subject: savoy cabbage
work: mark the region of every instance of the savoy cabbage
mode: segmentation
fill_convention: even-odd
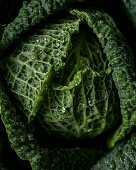
[[[0,18],[6,16],[0,23],[0,95],[0,116],[1,114],[0,138],[0,169],[17,169],[50,170],[89,169],[96,170],[123,169],[127,170],[136,168],[136,135],[135,131],[136,119],[136,78],[135,71],[133,47],[127,40],[124,35],[128,36],[127,30],[123,29],[120,31],[115,22],[119,23],[116,16],[114,12],[108,15],[109,5],[106,0],[93,2],[85,0],[53,0],[29,0],[17,2],[23,8],[17,9],[18,14],[14,13],[12,21],[9,17],[11,14],[10,3],[5,7],[6,11],[2,10]],[[127,12],[132,11],[130,7],[136,8],[134,1],[125,1],[120,1],[120,11],[125,17],[127,8],[123,11],[122,4],[129,8]],[[5,161],[6,158],[11,159],[16,162],[16,166],[10,161]],[[9,154],[10,144],[13,153]],[[127,15],[130,17],[134,20],[132,15]],[[119,4],[115,1],[115,5]],[[4,145],[7,144],[8,148]]]

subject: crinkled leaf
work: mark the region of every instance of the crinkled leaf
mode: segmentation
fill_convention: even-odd
[[[110,139],[108,143],[109,147],[113,147],[116,142],[116,141],[120,140],[124,138],[125,134],[129,133],[131,129],[135,126],[136,118],[136,108],[135,104],[136,96],[135,98],[136,92],[136,90],[135,75],[132,62],[133,56],[130,50],[125,41],[124,39],[123,41],[122,35],[117,29],[114,22],[112,20],[107,14],[102,15],[102,13],[98,11],[96,12],[91,11],[90,13],[85,12],[81,12],[77,10],[72,11],[72,13],[77,15],[80,18],[84,18],[87,20],[88,24],[93,30],[94,32],[97,36],[98,37],[103,49],[104,53],[105,53],[110,65],[111,69],[113,69],[113,79],[117,89],[118,89],[118,92],[120,100],[120,105],[122,117],[122,123],[119,128],[118,128]]]
[[[24,160],[29,160],[32,168],[34,170],[43,170],[48,169],[46,170],[59,169],[67,169],[65,170],[73,169],[77,169],[82,170],[84,166],[85,167],[89,168],[93,164],[95,160],[98,156],[100,154],[99,151],[100,148],[92,148],[80,147],[82,148],[76,147],[67,147],[51,145],[49,144],[44,147],[40,146],[33,132],[29,127],[29,124],[24,121],[23,122],[22,116],[17,113],[11,102],[7,96],[6,95],[2,86],[2,84],[0,84],[0,113],[8,135],[8,137],[11,143],[12,148],[14,149],[19,157]],[[93,158],[90,160],[91,156]]]
[[[105,115],[110,111],[107,110],[108,106],[107,106],[109,94],[105,97],[103,102],[97,102],[101,103],[100,110],[105,114],[100,114],[100,118],[98,115],[100,111],[96,111],[98,106],[91,107],[96,114],[92,114],[96,116],[93,121],[86,115],[88,106],[90,110],[89,104],[84,103],[83,96],[87,94],[85,94],[80,98],[81,93],[78,93],[80,99],[76,105],[77,106],[81,103],[84,107],[80,108],[81,113],[77,111],[78,109],[76,107],[77,115],[82,116],[77,118],[81,121],[77,122],[74,109],[73,104],[76,100],[74,98],[74,94],[76,87],[70,90],[64,91],[59,91],[59,92],[51,90],[52,86],[51,84],[56,84],[52,78],[55,74],[52,70],[58,71],[66,65],[65,60],[70,42],[70,34],[72,34],[78,30],[79,21],[80,20],[85,20],[98,38],[102,46],[104,52],[106,56],[109,61],[109,65],[113,71],[113,79],[119,94],[120,102],[121,113],[123,117],[122,119],[122,123],[113,136],[110,140],[109,146],[114,146],[115,142],[123,138],[125,134],[129,132],[135,124],[135,87],[135,76],[133,72],[133,68],[131,58],[133,58],[131,53],[121,33],[119,32],[111,18],[107,14],[97,11],[93,10],[89,12],[81,12],[77,10],[73,10],[72,13],[78,16],[79,20],[76,21],[73,21],[67,25],[63,20],[61,24],[49,25],[48,29],[43,30],[39,31],[39,35],[34,36],[30,37],[27,41],[22,43],[20,50],[15,50],[15,55],[13,53],[7,62],[8,71],[6,76],[12,92],[17,93],[17,98],[20,100],[24,107],[23,109],[27,109],[26,113],[29,117],[36,114],[41,108],[43,109],[42,114],[45,118],[45,122],[49,125],[49,130],[54,123],[54,130],[60,129],[60,125],[63,130],[67,131],[71,126],[65,122],[66,127],[61,125],[63,124],[61,122],[59,126],[56,122],[65,120],[65,115],[70,115],[69,120],[74,123],[71,127],[77,127],[81,125],[81,131],[85,134],[87,129],[93,132],[92,129],[96,129],[93,126],[94,121],[96,126],[101,130],[101,129],[105,130],[106,124],[106,119]],[[43,44],[42,53],[45,53],[42,55],[40,53],[42,45],[36,45],[35,43],[39,43],[39,39],[43,36],[50,36],[56,33],[58,37],[60,34],[65,34],[65,38],[62,38],[62,42],[64,41],[64,44],[62,43],[58,46],[57,41],[59,42],[59,38],[55,37],[56,38],[55,42],[51,39],[48,43]],[[55,98],[56,94],[60,96],[66,96],[69,94],[69,105],[66,110],[64,102],[62,103],[58,100],[62,100],[62,98]],[[48,68],[45,63],[41,63],[35,62],[39,56],[44,56],[42,60],[47,58]],[[89,79],[91,84],[91,80],[92,78],[94,82],[99,76],[105,77],[104,73],[101,74],[96,70],[99,73],[95,75],[97,75]],[[80,91],[84,90],[84,76],[82,76],[82,83],[78,86],[81,88]],[[39,75],[39,71],[46,74],[49,76],[44,75],[43,82]],[[81,57],[76,53],[71,57],[74,58],[74,55],[80,60]],[[43,107],[41,102],[48,98],[48,102],[45,102]],[[34,61],[29,62],[27,55],[28,51],[29,57]],[[53,106],[51,107],[50,96],[54,102]],[[19,61],[21,57],[23,51],[23,59],[23,63]],[[31,39],[36,38],[33,46]],[[79,69],[84,69],[84,65],[80,67],[80,63],[79,62]],[[55,104],[57,101],[57,110],[54,110]],[[76,128],[77,130],[76,134],[80,134],[79,131],[80,128]],[[100,94],[104,90],[104,86],[100,90]],[[38,72],[35,64],[39,63],[38,68]],[[68,70],[65,71],[68,72],[67,76],[71,76]],[[91,97],[91,101],[95,100],[95,97]],[[99,121],[101,116],[103,116],[101,123]],[[36,85],[37,90],[33,91],[33,87],[35,88]],[[65,76],[61,75],[62,79],[65,79]],[[78,70],[77,70],[71,73],[75,74]],[[48,95],[52,91],[52,96]],[[58,112],[61,117],[57,117]],[[60,49],[62,50],[63,55],[59,53],[61,53]],[[83,49],[79,46],[80,48],[79,52]],[[62,82],[57,82],[58,84],[62,84]],[[91,112],[89,111],[89,116],[91,116]],[[91,123],[86,121],[90,119]],[[32,69],[36,70],[36,74]],[[101,109],[102,106],[106,110]],[[108,115],[112,117],[112,113]],[[21,87],[23,91],[23,96],[22,94]],[[61,49],[62,45],[65,47]],[[91,67],[94,68],[93,64]],[[57,58],[54,60],[55,56]],[[27,62],[29,66],[26,65]],[[44,85],[44,88],[41,87]],[[54,45],[51,43],[55,43]],[[66,98],[64,97],[64,101]],[[87,124],[87,128],[85,127]],[[85,128],[86,130],[82,130]]]
[[[110,74],[113,73],[112,77],[116,86],[120,100],[120,105],[122,117],[122,123],[114,134],[109,143],[111,148],[116,142],[124,137],[135,125],[136,120],[135,105],[135,95],[136,91],[135,82],[135,78],[131,58],[133,58],[131,53],[124,39],[112,20],[108,15],[102,12],[93,10],[83,11],[73,10],[71,13],[77,16],[79,19],[66,23],[64,20],[59,23],[49,25],[49,27],[35,31],[35,35],[30,36],[22,41],[9,57],[7,61],[3,61],[3,69],[8,86],[12,93],[16,93],[13,97],[18,101],[16,107],[28,116],[29,119],[35,115],[39,118],[44,118],[39,121],[43,124],[42,121],[46,123],[45,129],[53,130],[49,127],[53,127],[55,132],[61,130],[61,133],[70,129],[73,134],[73,128],[80,126],[82,130],[82,135],[86,135],[86,130],[92,130],[97,128],[101,131],[96,133],[98,134],[102,132],[108,124],[109,120],[114,119],[113,109],[107,108],[107,102],[112,108],[115,101],[106,102],[110,98],[109,91],[105,93],[106,97],[100,99],[101,95],[99,95],[95,103],[89,100],[87,104],[85,102],[85,95],[90,94],[93,100],[95,98],[98,90],[100,94],[106,91],[106,87],[112,87],[113,82]],[[4,91],[0,83],[0,112],[10,141],[17,154],[22,158],[20,159],[29,160],[33,169],[52,169],[57,167],[64,169],[69,162],[69,169],[77,169],[78,162],[82,170],[87,163],[86,155],[90,156],[85,150],[84,154],[76,151],[76,147],[72,152],[72,155],[69,160],[69,155],[71,155],[71,149],[67,150],[66,154],[63,154],[66,149],[54,148],[54,146],[46,147],[41,147],[37,141],[28,123],[23,121],[24,115],[18,114],[16,110],[12,105]],[[133,140],[125,141],[117,145],[114,150],[116,157],[112,156],[112,152],[106,157],[107,161],[105,166],[121,169],[130,169],[135,167],[135,155],[126,157],[125,152],[131,153],[135,153],[135,148],[129,148],[135,141],[135,137],[132,137]],[[80,33],[79,26],[81,22],[86,22],[92,30],[96,37],[88,40],[87,45],[84,43],[82,47],[87,46],[91,42],[98,44],[99,54],[95,59],[98,61],[94,61],[90,54],[88,59],[83,53],[83,50],[87,55],[86,50],[80,49],[70,55],[70,52],[76,49],[72,40],[72,35],[79,37],[74,33]],[[94,113],[97,113],[104,118],[98,121],[92,129],[88,126],[86,119],[87,113],[85,109],[84,104]],[[63,128],[68,125],[65,121],[60,130],[60,123],[66,116],[73,123],[71,128]],[[73,110],[74,107],[78,110],[78,105],[71,107],[73,102],[77,102],[82,104],[75,117]],[[100,62],[101,51],[106,54],[106,58],[102,58],[102,66],[95,68],[95,65]],[[89,83],[89,87],[93,89],[97,87],[94,91],[86,94],[85,86],[88,81]],[[96,112],[97,100],[105,103]],[[89,47],[89,51],[91,51],[93,55],[93,47]],[[94,120],[91,116],[91,126],[94,122]],[[108,162],[111,158],[112,160],[110,166]],[[111,118],[107,120],[108,113]],[[74,59],[74,63],[69,57],[69,56]],[[114,93],[113,89],[110,89],[110,92]],[[64,162],[60,167],[60,161]],[[88,134],[95,134],[90,131]],[[71,44],[73,45],[71,49],[69,49]],[[51,40],[47,41],[48,36]],[[79,42],[76,46],[80,47]],[[60,55],[57,56],[59,49]],[[98,83],[94,84],[96,79]],[[92,114],[89,111],[89,117]],[[65,47],[60,50],[61,46]],[[69,115],[64,114],[66,111]],[[87,127],[83,128],[86,123]],[[78,56],[76,52],[80,52]],[[31,89],[35,88],[35,92]],[[102,124],[104,128],[100,128]],[[83,62],[78,62],[82,59]],[[42,44],[38,45],[40,41]],[[59,41],[60,46],[57,45]],[[55,108],[57,111],[53,112]],[[58,116],[54,114],[59,113]],[[109,79],[106,81],[107,76]],[[101,167],[104,166],[100,163]],[[68,66],[71,66],[71,70]],[[101,81],[101,87],[99,84]],[[39,114],[37,113],[42,110]]]
[[[100,159],[91,169],[92,170],[102,170],[100,169],[109,170],[117,169],[130,170],[134,170],[136,167],[136,136],[134,133],[129,140],[125,140],[122,142],[117,144],[113,150],[108,153],[107,154],[107,155]]]
[[[19,11],[18,15],[14,20],[14,21],[9,24],[8,25],[5,29],[3,35],[2,34],[2,39],[0,43],[0,47],[1,51],[2,51],[8,47],[15,39],[19,38],[20,35],[25,32],[33,26],[34,26],[39,23],[45,19],[50,15],[57,12],[62,9],[74,2],[81,2],[85,0],[73,0],[75,1],[69,0],[47,0],[31,0],[30,4],[26,1],[24,1],[23,6]]]
[[[64,30],[59,31],[55,29],[55,25],[54,24],[54,29],[43,29],[36,31],[34,36],[27,37],[16,49],[11,55],[9,58],[9,63],[7,59],[6,59],[4,63],[6,64],[6,72],[9,74],[6,74],[6,78],[10,87],[11,91],[14,92],[15,96],[17,96],[17,99],[21,102],[23,106],[23,110],[28,117],[29,118],[33,115],[35,115],[37,111],[37,107],[39,107],[39,103],[43,100],[43,93],[44,93],[51,78],[53,69],[57,71],[61,68],[64,64],[62,60],[66,56],[67,48],[69,48],[70,44],[70,36],[68,32]],[[77,21],[74,21],[75,27],[70,27],[71,23],[69,26],[71,30],[71,32],[73,32],[77,31],[78,27],[77,25],[79,25],[79,20],[75,20]]]
[[[37,115],[43,127],[50,133],[58,133],[60,136],[81,138],[88,137],[94,137],[113,126],[116,122],[118,110],[117,102],[114,85],[112,80],[110,68],[108,68],[108,63],[102,51],[99,43],[89,29],[87,31],[81,23],[81,28],[79,28],[80,20],[76,19],[74,20],[62,20],[56,21],[56,24],[49,24],[46,29],[37,30],[34,35],[30,36],[19,45],[13,52],[8,59],[6,57],[3,67],[5,70],[5,78],[8,84],[9,89],[11,90],[16,98],[21,104],[20,109],[27,115],[29,120],[33,116]],[[107,123],[109,119],[111,123]],[[72,46],[70,50],[70,45]]]

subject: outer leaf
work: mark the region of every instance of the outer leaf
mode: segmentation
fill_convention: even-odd
[[[5,70],[8,74],[6,74],[6,78],[10,87],[11,91],[15,94],[17,99],[22,103],[23,107],[21,110],[23,110],[30,120],[30,117],[36,115],[37,111],[37,106],[39,109],[39,105],[43,99],[43,95],[45,92],[48,84],[51,78],[53,69],[57,71],[64,65],[62,59],[66,57],[66,52],[70,45],[70,37],[69,33],[65,30],[60,31],[55,29],[43,29],[36,31],[34,36],[27,37],[27,39],[20,43],[20,44],[12,54],[9,58],[9,63],[7,59],[5,61],[8,72]],[[79,20],[75,20],[74,23],[75,24],[72,28],[72,23],[67,23],[67,27],[71,28],[71,33],[78,31]]]
[[[4,124],[7,132],[8,134],[9,139],[12,144],[12,146],[20,157],[25,160],[29,160],[33,162],[37,161],[40,157],[39,149],[37,147],[35,143],[35,141],[34,143],[32,138],[31,140],[29,136],[30,134],[29,132],[27,135],[27,131],[26,128],[27,128],[24,123],[20,120],[22,118],[16,114],[16,112],[15,108],[13,108],[11,103],[10,102],[8,98],[5,94],[1,83],[0,88],[0,113]],[[33,159],[32,158],[35,160],[30,160]]]
[[[129,140],[125,140],[122,142],[117,144],[117,146],[105,156],[98,161],[91,169],[92,170],[112,170],[116,169],[125,170],[134,170],[136,167],[136,134],[133,134]]]
[[[80,148],[78,147],[74,148],[68,147],[59,147],[48,145],[43,148],[37,142],[33,133],[30,129],[28,124],[23,121],[21,115],[18,115],[15,109],[6,95],[2,86],[2,84],[0,84],[0,113],[8,135],[12,147],[16,152],[19,157],[24,160],[29,160],[31,164],[33,170],[40,170],[67,169],[65,170],[73,169],[77,169],[81,170],[85,167],[89,168],[92,164],[99,153],[95,155],[97,153],[97,149]],[[90,160],[91,156],[93,158]]]
[[[7,166],[4,164],[3,159],[3,151],[2,153],[3,150],[5,141],[6,141],[4,137],[3,136],[3,126],[1,121],[0,123],[0,168],[3,170],[8,170]]]
[[[0,45],[0,48],[1,50],[7,48],[13,41],[19,37],[19,35],[29,29],[29,28],[37,23],[38,23],[44,19],[47,14],[45,16],[45,12],[46,13],[41,5],[40,1],[36,0],[31,0],[33,1],[29,3],[25,2],[20,10],[18,15],[12,23],[11,23],[6,27],[4,32],[2,38]]]
[[[1,120],[0,121],[0,169],[3,170],[16,170],[18,169],[23,170],[25,169],[29,170],[29,166],[28,165],[30,164],[25,164],[27,163],[21,160],[20,159],[16,154],[13,149],[12,151],[10,147],[10,143],[9,141],[6,133],[5,128]]]
[[[136,99],[136,94],[135,75],[131,59],[133,58],[133,57],[125,41],[123,41],[122,36],[117,29],[114,22],[112,20],[107,14],[102,14],[102,13],[98,11],[88,13],[84,12],[81,12],[77,10],[73,10],[71,14],[75,14],[80,18],[85,18],[89,25],[97,36],[103,48],[104,53],[105,52],[110,65],[113,70],[113,79],[118,90],[119,97],[120,99],[120,103],[122,118],[122,123],[113,136],[110,140],[109,143],[109,147],[113,147],[116,142],[116,141],[120,140],[124,138],[125,134],[129,133],[133,126],[135,126],[136,122],[136,107],[135,103]]]
[[[35,25],[43,20],[47,18],[47,16],[59,11],[60,10],[64,8],[67,5],[73,2],[80,2],[85,0],[73,0],[75,1],[67,0],[68,1],[62,0],[46,0],[48,1],[42,0],[31,0],[31,2],[30,3],[24,2],[23,6],[20,10],[17,17],[15,18],[13,22],[12,22],[6,27],[4,32],[2,38],[0,45],[0,49],[3,50],[6,48],[16,39],[23,33],[27,31],[30,27]]]

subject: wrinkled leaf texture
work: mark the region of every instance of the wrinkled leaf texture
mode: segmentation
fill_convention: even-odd
[[[114,81],[119,93],[121,104],[121,112],[123,116],[122,124],[111,139],[109,145],[112,147],[115,143],[117,141],[123,138],[125,134],[129,132],[135,124],[135,77],[133,77],[133,68],[131,64],[130,58],[133,58],[128,48],[122,39],[113,23],[109,25],[109,17],[108,21],[104,15],[98,17],[98,13],[92,13],[88,15],[86,12],[80,12],[76,10],[71,12],[74,13],[80,18],[86,18],[88,24],[93,30],[102,45],[103,51],[105,52],[110,63],[111,68],[113,71],[113,77]],[[67,149],[54,148],[54,146],[51,146],[47,149],[39,147],[36,141],[33,137],[33,132],[29,132],[27,128],[27,123],[22,121],[22,117],[16,113],[16,109],[12,105],[9,98],[7,97],[1,83],[0,88],[0,112],[9,138],[13,148],[14,148],[21,159],[29,160],[33,169],[38,169],[40,166],[40,169],[47,169],[60,168],[65,169],[67,163],[66,160],[68,160],[71,166],[67,168],[75,168],[75,169],[79,166],[83,169],[85,165],[89,170],[91,166],[88,156],[94,155],[94,151],[81,150],[81,148],[73,149]],[[55,5],[60,3],[54,0],[55,6],[48,2],[50,8],[46,7],[46,1],[32,1],[29,3],[24,3],[24,7],[20,11],[18,17],[10,24],[6,27],[1,43],[1,48],[5,48],[11,44],[13,40],[18,38],[20,34],[21,34],[30,28],[30,26],[36,25],[39,22],[58,9],[59,10],[66,3],[61,1],[60,6]],[[97,163],[92,169],[126,169],[135,169],[135,152],[136,154],[135,148],[136,138],[135,140],[135,133],[129,140],[125,140],[117,144],[114,149]],[[135,16],[134,10],[131,10],[134,6],[131,5],[131,0],[129,4],[128,1],[124,1],[127,5],[128,9],[130,9],[130,15]],[[33,15],[29,15],[29,10],[34,9],[33,6],[36,9]],[[50,156],[54,155],[53,160],[50,160]],[[65,150],[66,157],[62,156]],[[73,163],[72,159],[75,160]],[[23,23],[23,25],[19,24]]]
[[[113,71],[113,78],[120,98],[121,108],[121,112],[123,117],[122,124],[111,139],[110,144],[112,147],[118,139],[122,139],[126,132],[130,131],[135,124],[135,103],[135,88],[135,84],[133,76],[133,70],[131,64],[131,54],[127,46],[123,40],[122,42],[122,35],[118,32],[116,27],[113,23],[112,19],[106,14],[101,12],[96,11],[92,11],[89,13],[81,11],[75,10],[71,13],[77,15],[79,19],[85,19],[90,27],[91,27],[98,38],[102,46],[103,50],[106,54],[107,59],[109,60],[110,66]],[[4,91],[1,84],[0,89],[0,96],[1,114],[3,122],[6,128],[7,133],[11,143],[16,152],[21,158],[25,160],[29,160],[33,169],[43,169],[47,166],[48,167],[47,158],[49,158],[47,155],[53,151],[54,152],[54,148],[46,149],[48,148],[40,148],[36,141],[33,137],[32,133],[28,131],[27,127],[27,123],[21,121],[21,117],[17,114],[15,109],[10,102]],[[54,157],[55,164],[50,165],[49,169],[53,168],[58,161]],[[71,164],[72,169],[76,165],[77,167],[77,163]],[[68,156],[71,150],[67,150]],[[60,149],[57,151],[61,153],[61,151]],[[76,162],[80,163],[80,159]],[[109,24],[109,18],[111,22]],[[58,153],[58,157],[61,155]],[[84,158],[83,156],[80,157]],[[57,69],[57,64],[56,67]],[[116,146],[115,149],[116,151]]]

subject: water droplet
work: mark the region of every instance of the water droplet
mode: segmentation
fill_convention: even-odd
[[[95,100],[93,99],[88,99],[88,102],[89,106],[94,106],[95,102]]]
[[[39,41],[41,40],[36,40],[37,43],[41,42]]]
[[[58,110],[60,113],[65,113],[66,110],[65,107],[59,107]]]
[[[58,48],[60,45],[59,43],[56,43],[55,46],[56,47]]]
[[[88,129],[87,132],[93,131],[92,130],[92,129]]]
[[[78,106],[78,110],[79,109],[85,108],[85,104],[84,103],[80,103]]]
[[[29,140],[33,140],[33,135],[34,134],[30,133],[26,136],[28,136]]]

